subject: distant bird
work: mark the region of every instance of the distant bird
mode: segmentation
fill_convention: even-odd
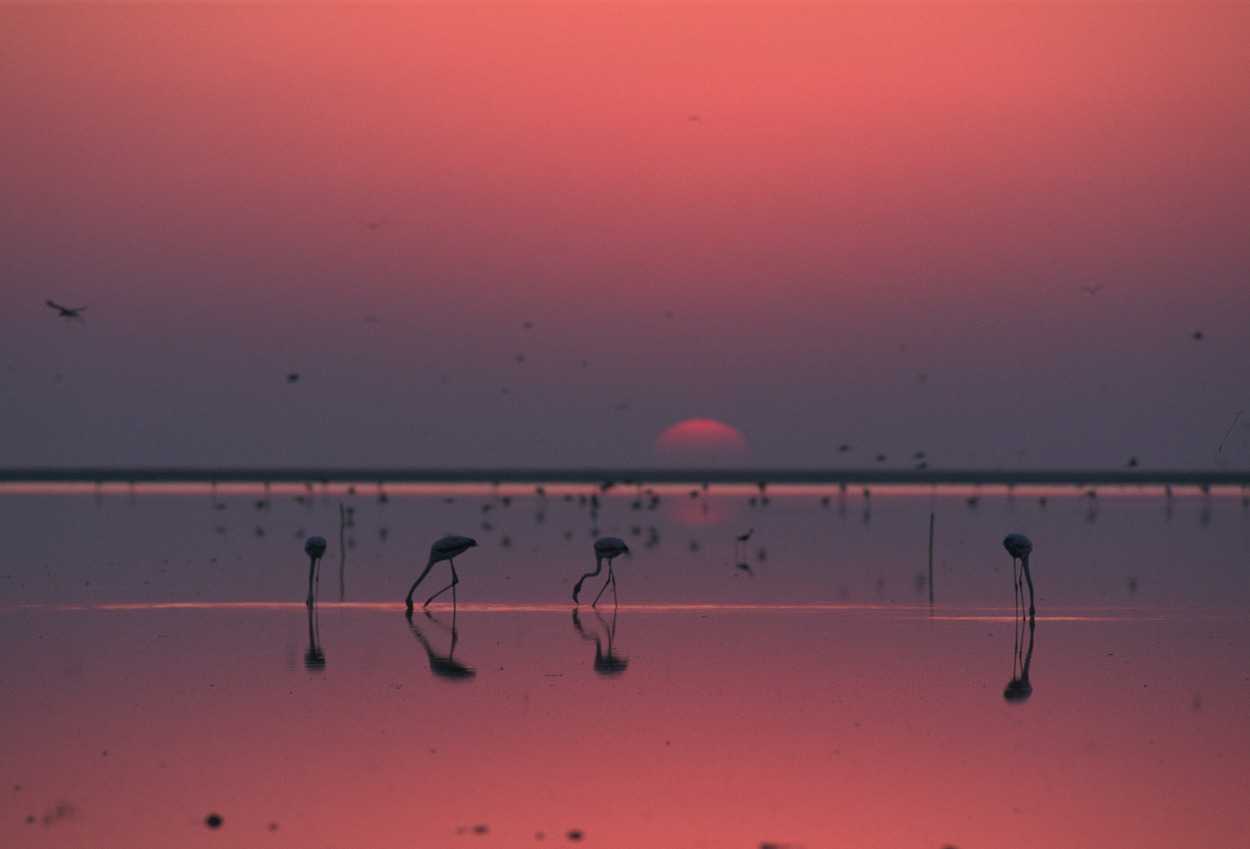
[[[48,299],[45,303],[50,307],[59,311],[59,316],[71,320],[76,319],[81,321],[85,321],[85,317],[80,314],[88,307],[70,308],[62,306]]]
[[[1081,290],[1091,295],[1094,295],[1104,287],[1100,284],[1096,285],[1081,285]]]
[[[310,557],[309,590],[306,605],[310,607],[314,606],[316,593],[315,588],[319,582],[318,565],[327,548],[326,540],[320,536],[312,536],[307,539],[304,546],[305,553]]]
[[[1022,607],[1023,603],[1023,590],[1020,584],[1018,575],[1015,570],[1016,561],[1020,562],[1020,567],[1028,584],[1029,592],[1029,616],[1031,620],[1034,616],[1033,587],[1028,562],[1032,547],[1031,541],[1024,535],[1013,533],[1007,535],[1003,541],[1004,547],[1013,558],[1013,575],[1016,597]]]
[[[745,546],[752,536],[754,529],[752,528],[746,532],[735,537],[734,550],[734,554],[738,567],[744,569],[750,574],[750,568],[745,562]]]
[[[608,562],[608,578],[592,604],[592,608],[597,606],[597,602],[610,583],[613,588],[614,600],[616,604],[616,586],[611,561],[622,553],[628,553],[629,549],[622,539],[614,537],[603,537],[594,542],[594,549],[596,556],[596,569],[583,575],[576,584],[573,590],[572,596],[575,603],[579,603],[579,595],[583,584],[586,579],[597,575],[601,572],[604,560]]]
[[[300,377],[299,373],[291,372],[286,375],[286,383],[294,383],[299,381]]]
[[[413,609],[412,595],[417,587],[430,571],[434,564],[443,560],[447,560],[451,566],[452,582],[447,586],[428,598],[422,606],[425,607],[437,597],[450,588],[453,592],[453,606],[455,602],[455,587],[459,581],[454,566],[454,557],[459,555],[468,549],[478,544],[473,538],[452,535],[441,538],[432,545],[428,564],[408,592],[405,603],[407,612],[411,613]]]
[[[1202,331],[1198,330],[1193,333],[1193,339],[1197,340],[1201,340],[1205,337]]]

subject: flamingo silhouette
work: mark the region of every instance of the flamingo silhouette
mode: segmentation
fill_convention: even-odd
[[[1031,620],[1034,616],[1034,610],[1033,587],[1028,562],[1029,556],[1032,550],[1032,543],[1027,537],[1021,534],[1013,533],[1006,536],[1003,541],[1004,547],[1013,558],[1013,578],[1017,602],[1022,608],[1023,604],[1023,591],[1015,565],[1018,560],[1029,589],[1029,607],[1028,612]]]
[[[304,551],[310,558],[309,588],[306,604],[310,608],[315,604],[316,588],[319,583],[319,573],[318,564],[327,548],[326,540],[320,536],[312,536],[307,539],[304,546]]]
[[[438,596],[450,588],[453,593],[453,606],[456,600],[455,587],[459,581],[454,565],[454,558],[468,549],[478,544],[474,539],[462,536],[451,535],[439,539],[432,545],[427,565],[408,592],[405,603],[407,612],[411,613],[413,609],[413,603],[412,596],[418,586],[438,561],[447,560],[451,566],[452,582],[447,586],[437,592],[426,600],[422,607],[427,606]]]
[[[592,604],[592,608],[597,607],[597,602],[610,583],[612,585],[614,596],[614,606],[616,602],[616,584],[611,562],[617,555],[630,552],[624,541],[615,537],[601,537],[593,544],[597,562],[595,570],[584,574],[578,581],[573,590],[572,596],[575,603],[579,603],[579,595],[583,584],[586,579],[597,575],[601,572],[604,560],[608,562],[608,576],[603,587]]]

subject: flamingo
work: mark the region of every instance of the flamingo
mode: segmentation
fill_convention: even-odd
[[[601,572],[604,560],[608,561],[608,578],[592,604],[592,608],[597,606],[597,602],[610,583],[613,587],[614,599],[614,606],[616,602],[616,587],[611,562],[618,555],[629,552],[628,547],[622,539],[614,537],[602,537],[593,544],[597,563],[595,571],[584,574],[577,582],[573,590],[572,596],[575,603],[579,603],[579,594],[584,581],[589,577],[597,575]]]
[[[439,595],[449,589],[453,590],[453,606],[456,598],[455,587],[459,581],[454,566],[454,558],[468,549],[477,545],[476,540],[462,536],[451,535],[439,539],[432,545],[427,565],[408,592],[405,603],[407,612],[411,613],[413,609],[412,595],[417,587],[430,571],[434,564],[443,560],[447,560],[451,566],[452,580],[450,584],[427,599],[423,605],[424,608]]]
[[[309,590],[306,605],[311,608],[315,602],[315,584],[319,584],[318,564],[327,547],[326,540],[320,536],[312,536],[307,539],[304,546],[305,552],[310,558]]]
[[[1019,578],[1015,570],[1015,564],[1018,559],[1029,588],[1029,616],[1031,620],[1034,616],[1033,587],[1029,570],[1028,559],[1032,549],[1032,543],[1027,537],[1021,534],[1013,533],[1007,535],[1003,541],[1004,547],[1013,558],[1013,578],[1018,600],[1022,606],[1023,600],[1023,592],[1019,582]]]

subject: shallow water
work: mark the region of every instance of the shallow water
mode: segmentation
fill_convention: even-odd
[[[11,650],[0,684],[11,734],[1,757],[0,843],[7,846],[400,846],[423,845],[748,846],[1245,846],[1250,826],[1244,802],[1250,784],[1249,516],[1238,495],[1048,492],[857,493],[749,490],[669,491],[600,493],[596,513],[587,490],[508,491],[468,487],[434,491],[325,490],[156,492],[142,489],[0,495],[6,558],[0,577],[0,637]],[[405,618],[401,602],[433,539],[444,532],[472,533],[481,544],[458,560],[458,602]],[[615,562],[621,604],[572,612],[571,583],[594,565],[589,545],[596,533],[624,536],[633,552]],[[1014,619],[1010,559],[1000,545],[1008,529],[1032,536],[1038,618],[1032,634]],[[303,606],[308,572],[299,537],[313,532],[329,539],[315,615]],[[343,603],[339,603],[339,505],[356,508],[344,535]],[[934,605],[929,607],[928,528],[934,516]],[[1028,698],[1004,698],[1027,660]],[[431,592],[447,580],[439,563]],[[753,529],[746,548],[733,538]]]

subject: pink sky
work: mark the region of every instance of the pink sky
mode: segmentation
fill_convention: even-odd
[[[1250,458],[1245,416],[1219,455],[1214,450],[1238,411],[1248,407],[1250,165],[1247,161],[1250,9],[1224,6],[465,5],[85,6],[0,6],[0,279],[0,385],[7,423],[0,464],[219,463],[255,464],[604,465],[651,462],[650,444],[667,425],[694,416],[722,419],[745,433],[755,462],[786,465],[901,463],[923,449],[933,465],[1124,466],[1245,466]],[[86,323],[65,322],[43,304],[89,305]]]

